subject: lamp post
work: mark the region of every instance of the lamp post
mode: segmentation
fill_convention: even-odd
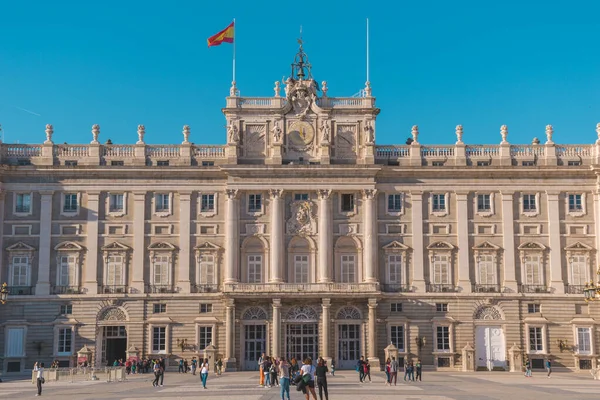
[[[597,271],[598,279],[598,283],[594,283],[593,280],[585,284],[585,286],[583,290],[584,298],[586,302],[600,300],[600,265]]]
[[[0,302],[1,304],[5,304],[7,302],[8,294],[8,286],[6,282],[4,282],[0,290]]]

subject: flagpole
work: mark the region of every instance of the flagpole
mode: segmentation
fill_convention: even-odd
[[[367,17],[366,22],[366,81],[369,82],[369,71],[370,67],[369,62],[369,20]]]
[[[235,86],[236,76],[236,39],[235,39],[237,27],[235,25],[235,17],[233,20],[234,29],[233,30],[233,83]]]

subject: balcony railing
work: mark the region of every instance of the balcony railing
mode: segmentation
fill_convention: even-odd
[[[217,284],[194,284],[192,290],[193,288],[194,293],[216,293],[220,291],[219,285]]]
[[[77,286],[53,286],[52,289],[52,294],[82,294],[83,292],[81,287]]]
[[[300,284],[288,283],[237,283],[235,284],[225,284],[223,290],[225,292],[256,294],[267,293],[326,293],[330,292],[337,293],[358,293],[375,292],[379,291],[379,283],[304,283]]]
[[[518,289],[519,293],[547,293],[549,292],[549,288],[545,285],[537,285],[523,284],[519,284]]]
[[[583,294],[583,291],[585,287],[585,285],[566,285],[566,286],[565,290],[567,294]]]
[[[411,292],[415,290],[409,285],[405,284],[404,284],[380,284],[380,287],[382,292],[390,293]]]
[[[31,209],[31,208],[28,204],[27,206],[21,205],[17,205],[15,208],[15,212],[18,213],[29,213]]]
[[[171,285],[145,285],[145,293],[157,294],[162,293],[176,293],[176,289]]]
[[[35,293],[35,287],[33,286],[9,286],[8,289],[8,294],[11,295],[34,295]]]
[[[124,285],[105,285],[101,287],[101,291],[99,292],[106,294],[125,294],[129,293],[129,289],[128,286]]]
[[[428,284],[426,287],[427,292],[434,293],[454,292],[458,292],[458,288],[453,284]]]
[[[500,293],[503,291],[501,286],[497,284],[473,284],[472,287],[472,292],[477,293]]]

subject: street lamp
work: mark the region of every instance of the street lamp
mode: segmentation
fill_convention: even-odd
[[[586,302],[600,300],[600,265],[597,271],[598,279],[598,283],[594,283],[593,280],[585,284],[585,286],[583,290],[584,298]]]
[[[4,283],[3,283],[1,288],[0,291],[0,302],[1,304],[5,304],[7,300],[8,296],[8,286],[6,282]]]

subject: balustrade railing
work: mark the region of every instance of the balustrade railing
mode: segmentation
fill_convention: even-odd
[[[81,287],[77,286],[53,286],[52,289],[52,294],[82,294],[83,292]]]
[[[414,291],[414,288],[407,284],[391,284],[382,283],[380,286],[382,292],[391,293],[412,292]]]
[[[8,294],[11,295],[34,295],[35,293],[35,287],[33,286],[9,286],[8,289]]]
[[[176,288],[172,285],[145,285],[145,293],[151,294],[170,293],[175,293],[177,292]]]
[[[124,285],[105,285],[100,287],[100,293],[107,294],[125,294],[129,293],[129,289],[128,286]]]
[[[134,157],[135,151],[135,145],[104,145],[102,153],[104,157],[125,158],[130,158]]]
[[[351,293],[374,292],[379,290],[379,283],[303,283],[299,284],[291,283],[237,283],[235,284],[225,284],[223,288],[223,292],[235,292],[253,294],[283,292],[293,293],[302,292],[316,293],[325,292],[344,292]]]
[[[593,145],[556,145],[556,155],[559,157],[574,157],[589,158],[593,156]]]
[[[549,288],[545,285],[539,285],[523,284],[519,284],[518,287],[518,292],[521,293],[547,293],[549,292]]]
[[[426,287],[426,291],[432,293],[454,292],[458,291],[458,287],[453,284],[427,284]]]
[[[317,99],[317,105],[321,107],[330,108],[349,108],[362,107],[369,108],[373,106],[373,98],[367,97],[353,97],[349,98],[321,98]]]
[[[216,293],[220,291],[220,288],[218,284],[196,284],[192,286],[192,289],[194,293]]]
[[[425,146],[421,147],[421,157],[454,157],[454,147],[446,146]]]
[[[565,285],[565,290],[567,294],[583,294],[583,291],[585,287],[585,285],[575,285],[567,284],[569,285]]]
[[[17,158],[21,157],[25,158],[30,157],[37,157],[41,156],[42,152],[42,145],[16,144],[3,144],[2,146],[3,150],[2,155],[6,157],[13,158]]]
[[[146,147],[146,155],[153,158],[168,158],[179,157],[180,153],[180,147],[177,145],[150,145]]]
[[[391,159],[405,157],[409,157],[410,153],[410,148],[408,145],[404,146],[400,145],[396,146],[397,145],[385,145],[383,146],[379,145],[375,147],[375,157],[379,159]]]
[[[500,285],[496,284],[473,284],[472,287],[472,292],[477,293],[499,293],[503,292],[502,288]]]
[[[499,145],[467,145],[465,147],[466,157],[495,157],[499,156]]]
[[[87,157],[89,153],[89,147],[86,145],[58,145],[53,148],[54,156],[59,157]]]
[[[540,145],[510,145],[510,151],[511,157],[517,158],[534,157],[544,157],[545,151],[545,147]]]
[[[193,153],[194,157],[201,159],[205,159],[225,158],[225,147],[216,145],[214,146],[203,145],[201,146],[193,146]]]

